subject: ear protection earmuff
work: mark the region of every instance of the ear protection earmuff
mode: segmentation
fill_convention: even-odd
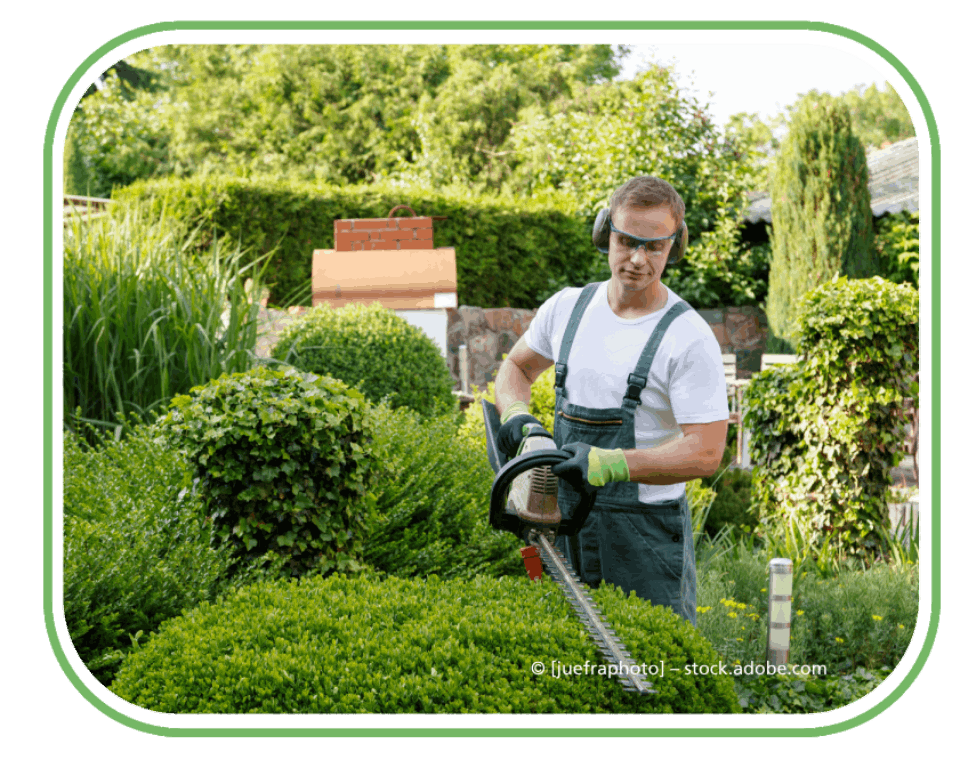
[[[609,253],[610,228],[611,224],[610,209],[605,207],[598,214],[593,225],[592,242],[599,251],[605,254]],[[685,221],[681,221],[679,233],[672,247],[667,260],[667,264],[674,264],[683,258],[688,242],[688,234]]]

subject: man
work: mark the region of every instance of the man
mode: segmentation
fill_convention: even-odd
[[[707,323],[660,280],[668,261],[680,258],[686,245],[685,204],[671,185],[655,177],[637,177],[620,187],[611,198],[609,216],[595,241],[603,253],[604,232],[609,231],[610,280],[582,288],[566,288],[546,300],[499,370],[494,393],[502,424],[497,443],[510,458],[516,454],[528,423],[540,424],[527,411],[533,381],[556,362],[557,390],[554,442],[571,457],[552,469],[560,477],[558,499],[565,516],[569,514],[586,484],[597,487],[596,502],[581,532],[576,537],[558,537],[557,544],[585,583],[596,586],[603,580],[658,605],[666,605],[696,625],[695,568],[691,522],[684,482],[714,474],[723,456],[729,415],[720,347]]]

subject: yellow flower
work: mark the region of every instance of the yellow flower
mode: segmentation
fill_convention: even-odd
[[[845,642],[843,639],[844,638],[836,637],[835,636],[835,640],[837,643],[841,643],[841,644]]]
[[[876,621],[882,621],[883,617],[881,616],[876,615],[872,615],[873,620]]]
[[[905,628],[903,624],[900,624],[898,625],[899,629],[905,629]]]
[[[796,612],[796,615],[799,616],[803,615],[804,611],[801,609]]]
[[[699,613],[705,613],[710,610],[711,610],[712,606],[698,606],[696,610]]]
[[[762,587],[761,592],[767,592],[767,589]]]
[[[738,641],[742,642],[744,640],[741,636],[740,638],[737,638],[737,642]]]
[[[727,615],[732,618],[737,618],[737,614],[734,612],[729,612]]]

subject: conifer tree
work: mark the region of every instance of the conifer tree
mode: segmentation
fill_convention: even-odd
[[[64,151],[64,194],[71,195],[89,196],[92,182],[89,171],[84,164],[75,126],[71,124],[68,128]]]
[[[770,351],[791,351],[796,339],[793,325],[799,300],[809,291],[832,278],[836,273],[853,278],[870,277],[878,272],[868,185],[868,169],[863,145],[853,132],[849,110],[841,101],[824,94],[820,99],[802,104],[793,119],[777,160],[772,185],[772,253],[767,311],[771,340]]]

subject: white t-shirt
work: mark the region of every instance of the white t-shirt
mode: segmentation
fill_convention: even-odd
[[[652,363],[648,380],[635,415],[636,448],[654,448],[683,434],[679,425],[726,421],[729,417],[725,378],[720,347],[708,324],[696,311],[689,310],[673,320],[663,338]],[[612,310],[607,297],[608,281],[600,283],[583,316],[570,352],[565,387],[568,400],[580,406],[597,409],[621,407],[629,373],[634,371],[644,346],[661,318],[681,298],[667,287],[668,301],[660,311],[634,319],[619,318]],[[557,361],[565,331],[581,289],[566,288],[551,296],[538,310],[524,336],[528,346],[541,356]],[[639,485],[639,500],[645,502],[664,501],[682,497],[685,485],[680,483],[673,485]]]

